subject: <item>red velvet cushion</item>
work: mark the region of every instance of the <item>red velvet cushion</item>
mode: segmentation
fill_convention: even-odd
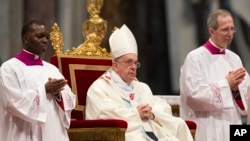
[[[100,127],[104,128],[109,127],[126,128],[127,128],[127,122],[123,120],[117,119],[101,119],[99,120],[72,120],[70,126],[70,128],[91,128]]]
[[[196,125],[197,126],[195,122],[190,120],[185,120],[186,124],[188,125],[189,129],[196,129]]]

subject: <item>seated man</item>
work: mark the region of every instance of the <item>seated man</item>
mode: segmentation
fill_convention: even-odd
[[[90,87],[87,93],[86,112],[86,119],[102,119],[113,118],[126,120],[128,123],[128,127],[125,135],[126,141],[177,141],[193,141],[192,136],[184,120],[180,118],[172,116],[171,111],[171,107],[164,100],[154,96],[153,95],[148,85],[137,80],[136,77],[136,72],[140,65],[137,54],[137,44],[133,35],[125,24],[121,28],[116,30],[110,37],[109,41],[113,58],[112,68],[105,73],[94,82]]]

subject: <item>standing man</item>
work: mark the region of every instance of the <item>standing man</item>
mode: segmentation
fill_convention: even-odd
[[[148,85],[136,79],[137,70],[140,66],[137,53],[137,44],[133,35],[126,25],[124,25],[119,29],[115,30],[112,34],[109,39],[113,60],[111,69],[110,69],[95,81],[93,83],[88,90],[87,94],[86,111],[86,119],[105,119],[110,118],[121,119],[127,121],[128,125],[125,135],[126,141],[193,141],[191,133],[184,120],[180,118],[172,116],[170,105],[165,102],[165,100],[155,97],[152,93]]]
[[[227,47],[232,41],[235,31],[234,21],[231,14],[227,10],[219,9],[210,14],[207,20],[208,31],[210,34],[210,39],[204,44],[198,48],[188,53],[185,61],[181,69],[180,84],[181,109],[180,114],[183,119],[188,119],[193,120],[197,123],[197,127],[195,141],[229,141],[230,134],[229,133],[229,128],[231,124],[242,124],[241,116],[247,114],[247,98],[248,100],[247,88],[250,82],[249,80],[249,76],[242,64],[242,62],[239,56],[233,52],[227,49]]]
[[[22,29],[22,33],[23,49],[17,55],[3,63],[0,69],[0,136],[0,140],[3,141],[69,141],[66,128],[69,128],[71,116],[71,112],[75,106],[75,96],[72,92],[63,76],[56,67],[41,59],[41,56],[47,49],[49,45],[49,33],[46,27],[42,22],[36,21],[31,21],[24,25]]]

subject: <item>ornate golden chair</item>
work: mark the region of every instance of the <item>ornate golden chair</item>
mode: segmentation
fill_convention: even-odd
[[[68,130],[68,134],[71,141],[125,141],[125,132],[127,128],[127,122],[123,120],[115,119],[85,120],[85,113],[86,95],[88,88],[92,83],[96,79],[104,72],[111,67],[112,62],[111,58],[111,54],[107,52],[104,48],[100,47],[101,42],[106,32],[107,26],[107,22],[98,16],[101,6],[102,8],[102,0],[92,1],[94,0],[88,0],[88,11],[90,14],[90,19],[85,21],[83,24],[83,35],[85,38],[85,42],[77,47],[70,50],[62,51],[63,41],[63,36],[58,25],[56,23],[52,26],[52,30],[50,36],[55,53],[51,58],[51,63],[58,67],[59,69],[68,81],[68,83],[77,97],[77,102],[75,110],[72,111],[72,118],[70,127]]]

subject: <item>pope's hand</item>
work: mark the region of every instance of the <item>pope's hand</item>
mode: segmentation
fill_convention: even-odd
[[[137,106],[137,109],[142,120],[149,120],[149,119],[153,120],[154,119],[154,115],[152,111],[152,107],[148,104],[141,104]]]

